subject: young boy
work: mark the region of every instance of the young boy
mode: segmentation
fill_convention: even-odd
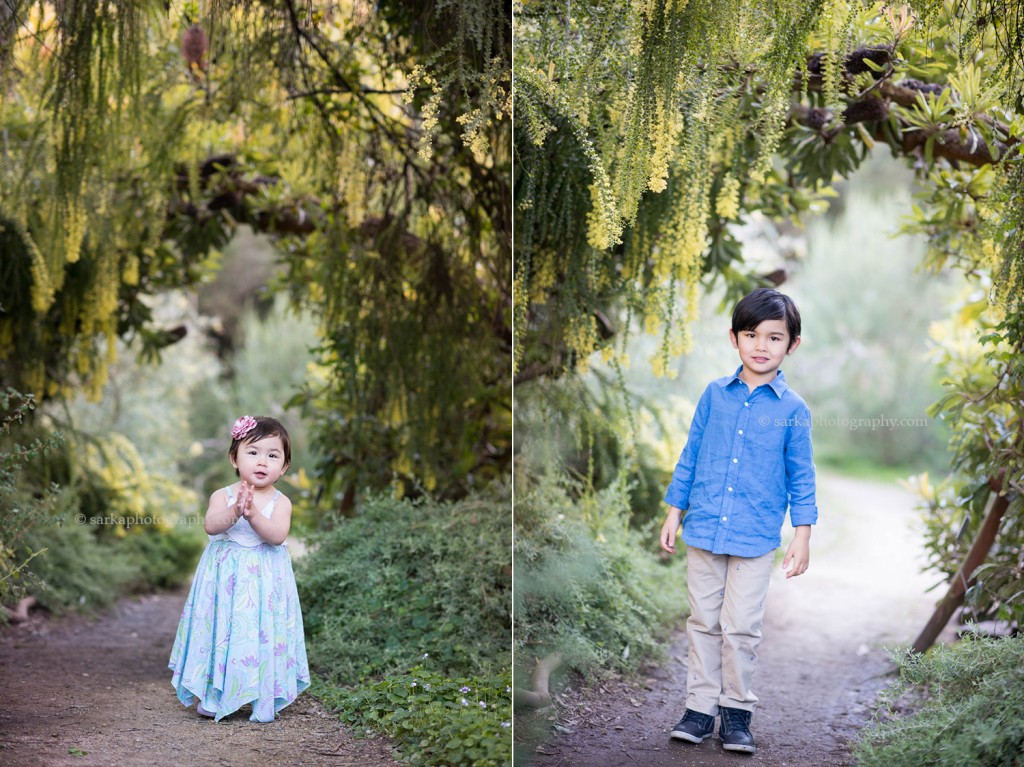
[[[733,313],[730,339],[742,363],[735,373],[709,383],[698,403],[686,442],[664,499],[670,508],[660,534],[660,547],[672,555],[681,522],[686,549],[688,595],[692,612],[687,622],[688,650],[687,710],[670,737],[698,744],[713,733],[716,714],[721,714],[719,733],[725,750],[754,754],[755,744],[748,725],[758,699],[751,690],[773,557],[787,509],[796,534],[782,562],[788,578],[803,574],[808,567],[810,530],[817,519],[809,410],[801,397],[789,388],[779,365],[800,345],[800,314],[791,299],[775,290],[764,288],[753,291],[739,302]]]

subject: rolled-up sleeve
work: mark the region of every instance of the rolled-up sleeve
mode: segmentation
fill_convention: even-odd
[[[818,516],[815,487],[815,474],[811,434],[811,416],[809,410],[803,408],[797,415],[793,425],[788,430],[785,451],[785,465],[789,495],[789,509],[790,521],[793,526],[812,525],[816,523]]]
[[[684,510],[689,509],[689,499],[694,480],[701,445],[710,412],[711,402],[710,385],[703,393],[697,405],[687,437],[686,443],[675,468],[664,498],[665,502],[671,506]]]

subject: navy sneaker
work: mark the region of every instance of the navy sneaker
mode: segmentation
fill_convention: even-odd
[[[672,738],[699,744],[707,737],[713,733],[715,720],[713,716],[708,715],[687,709],[684,716],[675,726],[671,732]]]
[[[725,750],[753,754],[756,749],[753,737],[749,728],[752,713],[748,711],[735,708],[721,707],[720,711],[721,719],[719,734]]]

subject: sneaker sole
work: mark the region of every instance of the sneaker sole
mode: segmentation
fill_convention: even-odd
[[[697,744],[702,743],[705,738],[710,736],[698,737],[690,734],[676,731],[672,731],[670,735],[671,738]]]
[[[756,750],[756,747],[752,745],[727,744],[723,743],[723,750],[730,751],[753,754]]]

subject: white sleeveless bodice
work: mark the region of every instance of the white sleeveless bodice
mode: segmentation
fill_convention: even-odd
[[[209,535],[210,540],[231,540],[247,547],[255,547],[267,543],[256,532],[245,517],[240,517],[235,523],[224,532],[214,535]],[[273,512],[276,500],[281,494],[279,490],[275,493],[259,513],[269,519]],[[229,507],[235,503],[235,497],[232,485],[223,489],[227,495]]]

